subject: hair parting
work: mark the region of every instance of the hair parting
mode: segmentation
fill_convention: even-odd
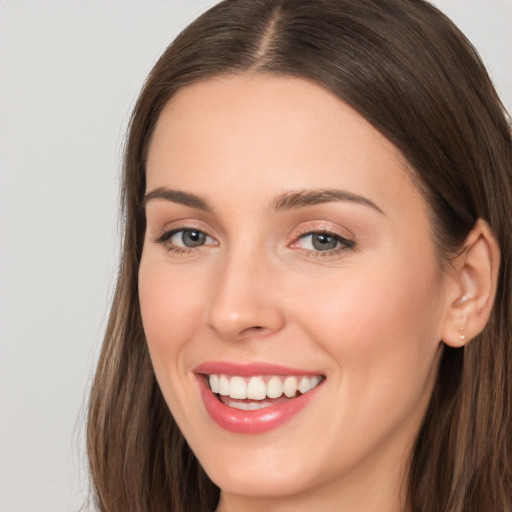
[[[176,425],[160,391],[153,372],[143,330],[138,299],[137,280],[144,234],[145,163],[155,125],[164,107],[181,88],[218,75],[264,73],[303,78],[323,86],[363,116],[399,149],[411,168],[412,178],[430,206],[432,234],[442,260],[457,252],[478,219],[487,221],[499,243],[502,259],[494,308],[485,330],[463,349],[445,347],[432,399],[415,446],[406,483],[410,507],[414,512],[512,512],[512,274],[510,266],[512,250],[512,225],[506,214],[512,203],[512,141],[510,121],[474,48],[445,16],[424,0],[226,0],[213,7],[184,30],[163,54],[148,77],[132,115],[125,151],[122,198],[124,233],[117,285],[90,401],[88,421],[88,453],[97,506],[101,512],[211,512],[217,505],[220,490],[207,477]]]

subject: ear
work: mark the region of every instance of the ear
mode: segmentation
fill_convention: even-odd
[[[462,252],[453,261],[450,273],[451,280],[447,295],[448,304],[446,320],[443,327],[442,336],[444,343],[452,347],[462,347],[483,330],[489,318],[494,301],[496,291],[500,260],[500,252],[498,244],[488,224],[480,218],[468,235],[464,243]]]

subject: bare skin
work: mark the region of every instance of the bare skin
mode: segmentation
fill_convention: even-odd
[[[427,205],[410,179],[409,172],[398,150],[351,108],[320,87],[300,79],[253,75],[215,78],[180,90],[161,115],[151,144],[147,166],[147,229],[139,277],[139,291],[144,327],[155,372],[165,398],[187,441],[214,483],[222,489],[218,512],[238,511],[295,512],[307,511],[390,512],[405,511],[404,481],[412,446],[419,430],[435,380],[443,338],[457,340],[456,325],[463,320],[471,327],[467,315],[455,318],[454,306],[464,293],[465,281],[443,271],[431,239]],[[320,375],[325,379],[308,406],[278,428],[259,434],[233,433],[217,425],[205,410],[194,368],[206,362],[220,360],[239,363],[274,363]],[[163,197],[154,191],[164,189],[174,191]]]

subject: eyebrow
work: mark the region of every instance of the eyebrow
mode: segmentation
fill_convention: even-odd
[[[316,205],[331,202],[350,202],[370,207],[384,215],[384,212],[373,202],[363,196],[358,195],[348,191],[333,189],[319,189],[317,190],[303,190],[292,192],[287,192],[280,195],[271,203],[271,210],[278,211],[296,209],[307,206]],[[209,212],[214,211],[206,200],[199,196],[191,193],[165,188],[167,187],[159,187],[146,194],[141,207],[144,209],[148,202],[157,199],[162,199],[179,204]]]
[[[197,195],[191,193],[170,189],[164,187],[160,187],[151,191],[145,195],[143,202],[141,206],[143,208],[151,201],[157,199],[162,199],[193,208],[203,210],[208,212],[212,212],[212,208],[208,204],[206,200]]]
[[[374,202],[367,198],[345,190],[329,189],[319,189],[317,190],[305,190],[293,192],[288,192],[280,195],[272,202],[272,209],[278,211],[299,208],[312,205],[316,205],[331,202],[349,202],[364,205],[372,208],[381,214],[385,215],[382,209],[377,206]]]

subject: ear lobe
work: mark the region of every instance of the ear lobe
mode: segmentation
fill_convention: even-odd
[[[492,308],[496,291],[500,260],[500,252],[498,244],[488,224],[480,218],[465,240],[462,252],[452,262],[453,276],[455,285],[452,289],[447,317],[442,334],[442,339],[444,343],[452,347],[462,347],[483,330],[489,318]]]

